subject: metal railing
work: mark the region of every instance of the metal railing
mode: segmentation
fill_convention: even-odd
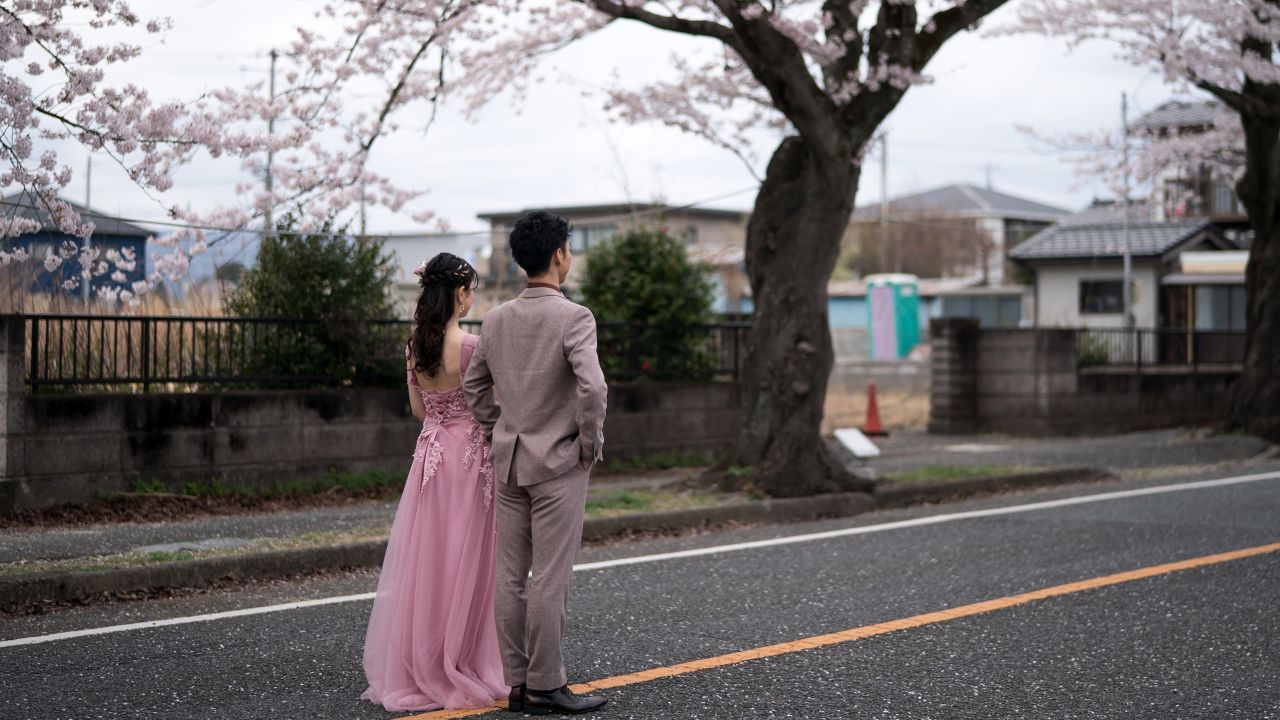
[[[1224,369],[1237,368],[1243,363],[1245,347],[1245,333],[1237,331],[1219,331],[1180,329],[1090,329],[1076,330],[1076,355],[1078,368],[1097,368]]]
[[[635,323],[600,323],[597,328],[597,348],[606,377],[621,380],[671,380],[736,381],[739,377],[751,324],[743,322],[724,322],[715,324],[681,325]]]
[[[410,321],[390,320],[338,323],[292,318],[151,316],[101,316],[66,314],[22,315],[26,340],[26,384],[33,389],[72,389],[121,392],[177,392],[236,387],[284,388],[293,387],[392,386],[404,382],[403,346],[411,330]],[[657,326],[640,323],[604,324],[598,326],[598,347],[604,372],[612,380],[737,380],[744,351],[748,322],[690,326]],[[463,321],[466,330],[479,333],[480,321]]]

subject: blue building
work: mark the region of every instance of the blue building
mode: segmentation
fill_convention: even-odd
[[[128,247],[134,254],[134,266],[128,270],[119,269],[124,279],[112,278],[117,269],[113,264],[107,272],[90,278],[90,292],[95,293],[102,287],[129,288],[133,283],[146,277],[147,241],[154,233],[139,226],[103,215],[89,208],[64,200],[79,214],[84,222],[91,222],[96,226],[93,234],[87,239],[62,232],[51,219],[49,213],[34,195],[24,191],[5,197],[0,203],[5,219],[31,219],[41,223],[39,230],[3,240],[3,248],[7,253],[21,248],[30,255],[29,265],[39,271],[32,272],[30,292],[52,293],[56,292],[78,297],[84,293],[83,285],[72,290],[62,289],[63,282],[79,273],[80,267],[74,256],[52,272],[45,271],[41,264],[50,253],[57,254],[64,243],[73,243],[77,253],[87,246],[100,249],[99,260],[104,260],[111,249],[122,254]]]

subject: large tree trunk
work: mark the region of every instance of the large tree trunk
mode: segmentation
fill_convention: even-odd
[[[744,420],[732,464],[750,467],[746,476],[756,487],[774,497],[869,489],[869,482],[854,476],[834,457],[820,436],[826,391],[834,357],[828,320],[827,284],[838,256],[839,245],[852,209],[860,172],[848,151],[838,158],[815,153],[803,139],[794,136],[784,139],[772,157],[747,230],[746,262],[753,293],[755,316],[743,377]]]
[[[1246,143],[1246,173],[1238,185],[1238,193],[1247,210],[1254,235],[1245,280],[1248,334],[1242,373],[1235,384],[1229,427],[1280,443],[1280,236],[1280,123],[1252,117],[1242,112]],[[1280,93],[1274,88],[1251,86],[1245,92],[1270,94],[1269,101],[1276,102]]]

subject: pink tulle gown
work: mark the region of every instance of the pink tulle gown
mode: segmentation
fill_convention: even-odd
[[[469,411],[460,387],[443,392],[421,388],[410,370],[407,382],[423,399],[427,414],[415,447],[411,469],[394,518],[366,636],[363,664],[370,687],[360,696],[393,711],[426,710],[485,706],[507,695],[497,641],[494,611],[494,567],[496,532],[493,502],[493,471],[483,431]],[[479,338],[467,334],[462,342],[461,369],[464,375]]]

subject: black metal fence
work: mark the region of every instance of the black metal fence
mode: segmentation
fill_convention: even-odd
[[[725,322],[705,325],[676,325],[633,323],[600,323],[597,329],[597,344],[603,370],[610,379],[633,380],[644,378],[655,380],[737,380],[745,353],[747,337],[752,324],[743,322]]]
[[[292,387],[393,386],[404,382],[403,346],[411,330],[411,322],[395,320],[349,323],[283,318],[148,316],[139,317],[60,314],[25,314],[27,385],[33,389],[72,389],[124,392],[157,390],[175,392],[237,387],[283,388]],[[749,323],[732,323],[675,327],[634,323],[599,325],[598,346],[603,368],[610,379],[699,380],[724,381],[737,379]],[[479,321],[463,321],[465,329],[479,333]]]
[[[1215,331],[1184,329],[1129,329],[1117,328],[1113,329],[1081,329],[1076,332],[1076,354],[1078,366],[1082,368],[1149,368],[1224,369],[1237,368],[1243,363],[1245,348],[1245,333],[1236,331]]]

